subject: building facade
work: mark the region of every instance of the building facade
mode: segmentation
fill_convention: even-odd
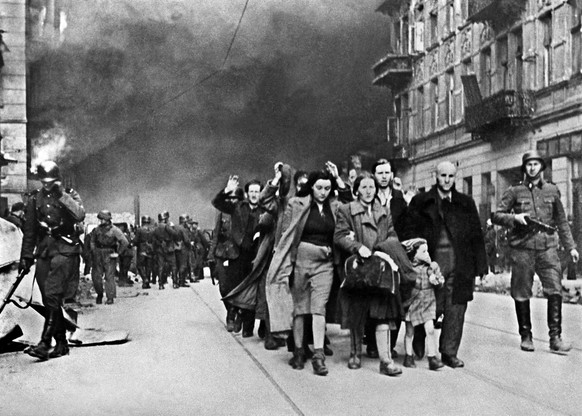
[[[69,0],[0,0],[0,28],[3,41],[0,45],[1,60],[0,75],[0,150],[11,159],[15,159],[15,163],[6,163],[1,167],[0,204],[0,216],[15,202],[22,200],[29,188],[30,163],[33,150],[31,132],[39,131],[31,127],[30,113],[35,104],[36,87],[35,74],[39,72],[36,63],[39,56],[62,42],[66,21]]]
[[[458,189],[473,196],[483,220],[487,218],[506,188],[522,179],[520,170],[521,156],[525,151],[537,148],[548,157],[547,177],[559,186],[566,211],[573,216],[579,230],[582,219],[582,63],[581,0],[388,0],[379,9],[389,15],[393,37],[390,52],[372,67],[375,74],[374,85],[389,87],[394,99],[394,108],[388,111],[388,139],[395,144],[393,158],[405,185],[414,184],[420,191],[434,185],[434,169],[441,160],[450,160],[458,166]]]

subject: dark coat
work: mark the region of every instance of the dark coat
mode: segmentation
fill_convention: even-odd
[[[402,191],[392,189],[392,197],[390,201],[390,214],[392,218],[393,225],[397,235],[402,240],[405,224],[408,206],[404,197]]]
[[[475,277],[484,275],[488,272],[484,240],[478,211],[472,198],[456,191],[453,187],[450,210],[442,218],[438,210],[438,192],[435,185],[429,191],[415,196],[409,204],[404,233],[406,239],[417,237],[421,237],[427,240],[430,255],[433,259],[443,221],[449,232],[453,246],[456,262],[454,271],[453,298],[454,303],[465,303],[473,299],[473,294]]]

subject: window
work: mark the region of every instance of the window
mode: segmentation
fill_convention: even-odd
[[[424,22],[421,20],[415,23],[412,28],[411,35],[411,40],[413,43],[413,48],[414,52],[421,52],[425,50],[424,41]]]
[[[416,92],[416,103],[415,107],[417,112],[416,111],[417,122],[415,123],[418,129],[415,136],[420,137],[424,135],[424,87],[419,87]]]
[[[578,74],[582,73],[582,21],[581,17],[582,13],[582,2],[579,1],[571,5],[570,13],[571,21],[570,23],[571,27],[572,45],[571,43],[572,51],[571,50],[572,58],[572,74]]]
[[[463,178],[463,193],[471,197],[473,196],[472,191],[473,193],[473,183],[472,179],[474,179],[471,176]]]
[[[515,55],[514,56],[515,69],[514,78],[514,89],[518,91],[522,90],[523,86],[523,34],[522,30],[518,30],[512,33],[513,38]]]
[[[499,70],[499,84],[504,91],[510,88],[509,81],[509,70],[508,47],[508,37],[503,37],[498,40],[497,45],[497,63]]]
[[[472,61],[469,59],[462,62],[462,74],[460,75],[469,75],[474,74]],[[461,94],[461,107],[463,112],[463,116],[462,117],[464,116],[465,98],[465,92],[461,82],[462,91]]]
[[[430,104],[431,108],[430,107],[431,121],[431,131],[435,131],[438,125],[439,113],[439,89],[438,78],[434,78],[431,82],[431,100]]]
[[[539,20],[540,21],[542,32],[542,84],[543,87],[549,86],[552,78],[552,52],[551,48],[552,38],[552,14],[548,14]]]
[[[482,96],[485,97],[489,96],[491,93],[491,48],[486,48],[481,52],[480,69],[480,83]]]
[[[455,6],[454,1],[449,1],[449,2],[446,7],[447,15],[447,17],[446,15],[448,33],[452,33],[454,32],[456,27],[455,10]]]
[[[455,116],[454,106],[455,96],[455,76],[454,71],[450,71],[446,73],[447,93],[445,107],[445,113],[446,123],[450,126],[454,124]]]
[[[400,143],[403,144],[408,144],[409,126],[409,111],[410,113],[409,104],[409,98],[408,94],[403,94],[400,98],[400,104],[399,121]]]
[[[404,17],[402,20],[401,27],[401,44],[399,48],[399,51],[404,54],[409,54],[412,48],[411,47],[409,37],[409,24],[408,17]]]
[[[429,14],[430,22],[430,44],[429,46],[433,45],[438,42],[438,15],[436,10],[434,10]]]

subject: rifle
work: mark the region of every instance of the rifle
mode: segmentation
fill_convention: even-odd
[[[15,281],[11,286],[2,302],[0,306],[0,315],[8,303],[10,303],[11,299],[12,296],[23,279],[27,273],[25,270],[22,270],[18,275]]]
[[[550,235],[554,234],[557,230],[557,228],[553,226],[547,224],[543,222],[538,219],[527,216],[526,215],[525,219],[529,227],[534,231],[544,232]]]

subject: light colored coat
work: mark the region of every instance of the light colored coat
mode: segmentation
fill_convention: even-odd
[[[312,200],[311,196],[294,197],[289,200],[283,219],[281,237],[277,245],[267,274],[266,287],[266,293],[269,312],[271,332],[283,332],[291,330],[293,317],[293,302],[289,285],[289,280],[293,273],[297,254],[297,250],[303,230],[309,214]],[[335,201],[329,201],[335,222],[339,202]],[[334,259],[339,259],[336,254],[338,250],[334,250]]]

